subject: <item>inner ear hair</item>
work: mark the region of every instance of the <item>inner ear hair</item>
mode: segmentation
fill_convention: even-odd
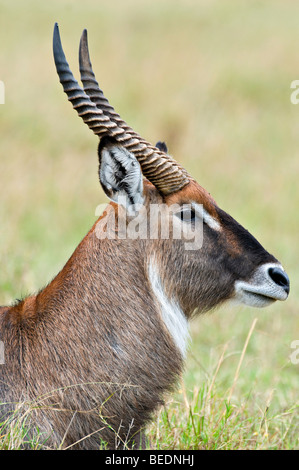
[[[112,201],[119,203],[128,209],[129,207],[143,205],[143,179],[140,165],[135,156],[114,140],[108,137],[102,138],[98,148],[99,160],[99,179],[105,193]]]

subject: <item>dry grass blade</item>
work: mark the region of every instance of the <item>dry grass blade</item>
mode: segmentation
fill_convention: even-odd
[[[245,355],[249,342],[257,322],[257,318],[255,318],[248,333],[238,364],[235,374],[232,386],[231,387],[227,398],[227,402],[230,403],[232,395],[234,391],[236,384],[238,380],[240,371]]]

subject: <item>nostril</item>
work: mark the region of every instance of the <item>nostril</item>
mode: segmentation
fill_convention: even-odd
[[[276,267],[274,268],[269,268],[268,273],[272,280],[278,285],[284,288],[285,292],[289,294],[290,287],[290,283],[288,275],[281,269]]]

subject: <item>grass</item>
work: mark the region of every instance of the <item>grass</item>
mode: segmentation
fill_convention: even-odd
[[[218,379],[219,372],[232,355],[226,343],[211,374],[206,373],[206,379],[198,388],[194,387],[191,391],[187,390],[183,380],[177,398],[171,398],[164,408],[160,410],[150,430],[150,435],[155,448],[160,450],[171,449],[216,450],[271,450],[294,449],[298,448],[298,423],[299,407],[298,403],[289,405],[283,409],[275,410],[274,389],[270,390],[263,400],[258,400],[256,390],[252,387],[239,397],[234,396],[234,393],[239,386],[240,373],[250,339],[257,322],[256,317],[252,324],[243,348],[240,353],[237,367],[231,385],[227,389]]]
[[[299,107],[290,103],[290,83],[299,77],[297,43],[299,5],[290,0],[269,2],[255,0],[250,2],[205,0],[154,1],[134,0],[112,2],[55,0],[46,4],[33,0],[0,0],[0,78],[5,84],[5,105],[0,105],[0,174],[1,194],[0,217],[0,303],[5,304],[41,288],[59,271],[95,220],[95,207],[106,200],[98,182],[96,148],[97,140],[75,115],[63,93],[54,68],[51,49],[52,31],[55,20],[59,22],[63,42],[72,70],[78,71],[77,50],[81,30],[87,27],[95,72],[105,92],[121,115],[149,141],[165,140],[171,152],[202,185],[209,190],[219,204],[255,235],[284,265],[291,279],[291,293],[288,300],[261,311],[244,308],[224,308],[194,320],[191,325],[192,341],[180,392],[170,398],[148,431],[156,448],[257,449],[298,449],[298,411],[299,365],[290,362],[291,342],[299,339],[298,304],[299,279],[298,260],[299,155],[298,148]],[[9,427],[6,422],[0,433],[0,448],[18,448],[26,435],[26,424]],[[245,351],[244,345],[256,317],[256,322]]]
[[[164,407],[159,410],[147,432],[149,447],[159,450],[179,449],[200,450],[289,450],[298,448],[298,426],[299,404],[294,403],[278,410],[275,404],[275,389],[270,390],[262,399],[258,398],[256,387],[251,387],[239,397],[234,394],[240,385],[240,377],[250,342],[253,338],[258,318],[254,318],[242,349],[236,353],[231,353],[228,342],[224,345],[214,366],[210,371],[205,371],[206,378],[199,387],[195,387],[191,390],[186,388],[185,381],[181,381],[180,388],[175,397],[169,397]],[[21,404],[13,416],[0,424],[0,450],[11,450],[22,449],[25,445],[32,450],[47,449],[47,437],[36,429],[33,438],[30,432],[30,415],[38,407],[43,407],[44,396],[34,402]],[[219,377],[221,369],[228,363],[230,374],[232,371],[230,358],[235,355],[237,359],[237,365],[228,388],[224,387]],[[118,437],[117,430],[114,430],[119,449],[129,449],[128,443],[123,441]],[[99,442],[99,447],[105,450],[105,442]],[[63,448],[63,439],[58,448]],[[87,437],[83,436],[81,441]]]
[[[298,448],[298,434],[295,421],[296,409],[292,408],[268,417],[268,408],[253,410],[248,403],[252,397],[247,396],[245,403],[231,404],[222,397],[222,391],[216,390],[209,398],[208,405],[205,399],[207,392],[204,385],[202,388],[193,392],[188,399],[183,410],[178,410],[179,402],[171,400],[157,418],[156,428],[152,431],[154,447],[160,450],[171,449],[214,450],[281,450]]]

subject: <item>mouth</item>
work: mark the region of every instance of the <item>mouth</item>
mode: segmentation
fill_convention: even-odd
[[[284,275],[284,280],[288,280],[287,276],[280,265],[265,264],[258,268],[251,280],[251,282],[239,281],[235,282],[235,299],[239,302],[246,305],[259,308],[263,308],[275,302],[276,300],[283,301],[287,299],[289,291],[289,284],[278,282]],[[279,280],[277,275],[273,276],[273,270],[277,273],[278,269],[281,270],[281,275]]]
[[[267,295],[246,290],[243,290],[243,296],[242,303],[246,304],[247,305],[262,308],[272,304],[273,303],[277,300],[281,300],[280,299],[274,298]]]

